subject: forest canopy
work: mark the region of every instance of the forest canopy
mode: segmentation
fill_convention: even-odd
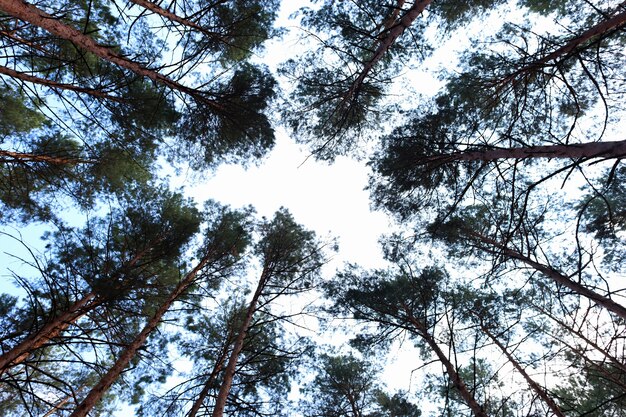
[[[487,416],[626,417],[626,139],[624,133],[626,102],[626,4],[620,1],[450,0],[298,0],[124,0],[0,0],[0,230],[3,270],[0,279],[0,414],[8,416],[270,416],[347,417]],[[382,258],[375,267],[333,260],[342,255],[341,237],[306,225],[285,205],[268,214],[256,209],[253,197],[240,207],[190,191],[226,165],[250,168],[266,164],[282,136],[307,151],[303,164],[322,162],[327,169],[347,158],[369,174],[366,187],[371,209],[387,216],[389,231],[378,237]],[[339,203],[330,194],[315,196],[324,216],[340,212]],[[278,182],[268,185],[270,193],[290,192]],[[371,228],[355,214],[354,228]]]

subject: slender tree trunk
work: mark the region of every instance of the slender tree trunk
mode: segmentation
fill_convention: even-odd
[[[558,271],[549,266],[545,265],[509,248],[497,241],[470,230],[465,230],[470,237],[476,239],[480,242],[493,247],[493,250],[483,247],[479,247],[483,250],[496,254],[501,254],[511,259],[517,260],[528,265],[534,269],[544,274],[558,284],[562,285],[576,293],[589,299],[598,305],[612,312],[622,319],[626,320],[626,308],[620,304],[572,280]]]
[[[0,164],[7,163],[27,163],[31,162],[40,163],[45,163],[53,165],[69,165],[83,163],[94,163],[94,160],[84,159],[78,158],[46,155],[40,154],[35,154],[0,150]]]
[[[41,347],[49,341],[57,337],[80,318],[102,304],[106,300],[97,296],[93,291],[85,295],[81,300],[77,301],[65,311],[58,316],[55,317],[38,331],[0,357],[0,375],[8,369],[21,363],[25,360],[37,349]],[[124,266],[125,269],[133,268],[154,246],[164,240],[164,237],[159,237],[154,240],[145,248],[131,258]]]
[[[108,100],[122,103],[126,100],[108,94],[100,90],[96,89],[81,87],[71,84],[59,83],[54,81],[20,72],[14,70],[4,66],[0,66],[0,74],[3,74],[19,80],[35,84],[42,85],[55,89],[67,90],[90,95],[96,98]]]
[[[342,100],[342,106],[345,106],[351,102],[358,93],[367,77],[371,71],[376,65],[382,59],[389,49],[404,32],[408,28],[409,28],[418,17],[433,0],[415,0],[410,8],[401,18],[397,19],[397,12],[391,16],[396,18],[393,22],[386,22],[383,24],[384,28],[383,34],[385,35],[379,41],[376,48],[371,56],[363,65],[361,70]],[[400,7],[405,1],[399,2]]]
[[[362,414],[359,409],[358,405],[357,405],[354,397],[351,392],[349,392],[345,395],[347,395],[348,401],[351,407],[352,412],[353,416],[351,417],[362,417]]]
[[[55,414],[66,404],[73,398],[75,398],[76,394],[81,392],[85,387],[85,385],[81,385],[77,390],[72,393],[72,395],[68,395],[63,398],[59,401],[44,415],[41,417],[49,417]]]
[[[261,274],[258,285],[248,307],[244,321],[236,339],[225,371],[224,379],[220,387],[213,412],[211,417],[222,417],[226,403],[227,398],[231,388],[239,356],[243,348],[245,338],[252,321],[253,316],[256,311],[258,301],[265,287],[270,276],[269,268],[264,268]]]
[[[90,391],[84,400],[79,404],[70,417],[85,417],[102,398],[106,392],[128,365],[132,359],[136,356],[137,351],[143,346],[148,337],[159,325],[163,316],[170,308],[173,303],[193,284],[195,279],[198,274],[211,260],[210,256],[206,255],[198,264],[195,268],[186,275],[170,294],[147,323],[142,330],[121,354],[113,365],[108,371]]]
[[[533,146],[514,148],[491,148],[483,150],[475,150],[459,152],[443,155],[428,156],[419,158],[419,164],[443,164],[456,161],[491,161],[503,159],[557,158],[584,159],[598,158],[611,159],[616,158],[618,159],[626,156],[626,140],[624,141],[590,142],[577,144],[540,146]]]
[[[179,16],[167,10],[162,8],[151,0],[129,0],[132,2],[146,9],[167,19],[193,29],[197,30],[205,35],[218,40],[225,44],[229,43],[217,32],[210,31],[195,22],[190,20],[187,18]]]
[[[564,57],[573,52],[580,46],[588,42],[613,30],[620,28],[626,24],[626,10],[612,17],[597,24],[576,37],[567,42],[567,43],[548,54],[535,60],[529,64],[522,67],[512,73],[505,78],[498,82],[499,88],[512,81],[519,75],[529,71],[533,71],[545,65],[551,61]]]
[[[80,318],[102,303],[96,299],[95,293],[88,293],[80,300],[76,302],[67,310],[53,319],[34,334],[7,352],[0,356],[0,375],[10,368],[23,362],[36,350],[52,339],[56,338],[72,324]]]
[[[94,39],[65,24],[58,19],[35,6],[21,0],[0,0],[0,9],[10,15],[44,29],[54,35],[71,42],[77,46],[105,60],[178,91],[182,92],[202,101],[216,110],[223,111],[222,106],[203,95],[197,90],[183,85],[159,73],[123,56],[109,47],[98,44]]]
[[[0,36],[6,37],[12,39],[18,43],[22,44],[39,51],[49,54],[50,52],[45,48],[40,45],[35,44],[35,43],[19,37],[14,34],[13,31],[0,30]]]
[[[228,354],[228,348],[230,345],[229,341],[232,333],[229,329],[229,333],[224,343],[224,345],[209,377],[205,383],[203,388],[188,414],[187,417],[195,417],[197,413],[202,405],[210,390],[211,386],[216,379],[218,374],[222,369],[225,361]]]
[[[607,350],[601,347],[595,342],[587,337],[580,331],[575,329],[562,320],[555,316],[545,309],[541,307],[534,304],[530,304],[537,310],[551,319],[558,324],[563,328],[576,336],[581,339],[590,346],[600,353],[622,372],[626,375],[626,364],[619,360],[614,356],[610,354]]]
[[[557,417],[565,417],[565,416],[553,399],[549,397],[546,391],[536,383],[507,349],[487,328],[481,321],[480,323],[480,327],[484,334],[488,336],[504,354],[508,360],[523,377],[531,388],[544,402]]]
[[[433,351],[439,360],[444,366],[448,375],[448,377],[472,411],[475,417],[488,417],[483,408],[475,399],[472,393],[471,393],[451,362],[440,348],[432,336],[428,332],[425,325],[420,321],[414,317],[406,306],[404,308],[409,321],[416,329],[418,334],[423,338]]]

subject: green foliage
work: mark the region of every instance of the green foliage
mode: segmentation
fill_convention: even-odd
[[[48,236],[49,246],[53,251],[55,263],[52,271],[58,284],[74,285],[82,279],[82,289],[86,285],[104,299],[114,300],[125,296],[131,288],[150,294],[152,288],[175,283],[179,276],[179,260],[186,244],[199,228],[200,218],[198,211],[182,196],[152,185],[152,187],[139,187],[126,190],[126,197],[120,201],[120,206],[112,211],[108,218],[95,218],[90,220],[82,230],[63,230]],[[69,277],[73,284],[66,281]]]
[[[3,103],[0,107],[0,143],[4,143],[7,137],[17,134],[21,134],[29,132],[41,126],[45,119],[42,113],[28,105],[28,102],[23,92],[9,89],[7,85],[3,83],[0,87],[0,103]]]
[[[447,279],[446,271],[436,267],[428,267],[415,271],[411,268],[396,268],[388,270],[377,270],[369,272],[360,271],[353,267],[338,274],[336,279],[325,284],[326,295],[333,300],[334,304],[330,311],[334,314],[343,313],[351,313],[355,319],[379,325],[377,333],[388,338],[408,328],[412,328],[409,319],[419,320],[422,331],[434,325],[437,319],[435,312]],[[419,329],[414,328],[410,332],[419,333]]]
[[[301,405],[304,415],[311,417],[315,416],[352,417],[363,415],[373,400],[373,391],[374,387],[373,370],[368,364],[351,356],[331,356],[323,354],[318,358],[317,374],[313,382],[304,389],[303,393],[306,400],[302,401]]]
[[[580,209],[582,213],[585,231],[592,233],[600,240],[608,240],[613,241],[618,239],[618,235],[626,231],[626,166],[620,163],[604,176],[606,179],[606,183],[603,189],[594,189],[589,192],[580,205]]]
[[[586,362],[577,359],[574,363],[581,369],[578,374],[573,375],[559,385],[555,392],[563,410],[568,416],[613,417],[622,417],[626,415],[626,382],[623,371],[616,369],[611,365],[602,363]]]
[[[54,199],[59,197],[60,191],[71,192],[71,184],[80,176],[82,149],[77,142],[54,129],[45,128],[28,135],[27,152],[13,152],[0,157],[0,200],[4,209],[0,217],[5,219],[12,219],[16,218],[25,220],[40,219],[50,219],[53,215],[53,205]]]
[[[250,159],[259,159],[271,149],[274,143],[274,132],[267,115],[263,113],[275,95],[276,82],[265,69],[246,64],[237,69],[229,81],[218,87],[219,93],[207,93],[207,99],[197,99],[187,108],[178,126],[178,131],[182,139],[178,149],[170,156],[186,158],[191,165],[197,169],[214,167],[218,162],[235,162],[244,163]]]
[[[332,160],[338,155],[344,155],[356,151],[363,140],[376,134],[384,115],[393,110],[381,108],[386,89],[392,78],[398,73],[406,59],[416,52],[420,54],[425,49],[422,34],[424,27],[418,19],[380,55],[375,54],[389,30],[406,11],[397,9],[395,5],[375,1],[349,2],[329,1],[318,1],[322,5],[313,9],[304,8],[301,12],[303,27],[319,47],[285,63],[279,71],[292,80],[295,86],[290,93],[290,99],[283,104],[282,113],[283,118],[295,133],[298,140],[309,145],[317,158]]]
[[[234,62],[240,62],[250,57],[254,50],[260,47],[262,43],[274,35],[277,31],[273,26],[280,4],[279,0],[241,0],[243,1],[219,2],[214,4],[204,13],[198,23],[204,27],[211,28],[210,30],[216,32],[216,36],[202,36],[199,41],[199,47],[203,48],[205,43],[212,50],[218,53],[223,64],[228,64]]]
[[[271,279],[271,287],[278,286],[280,293],[303,291],[317,284],[321,267],[326,261],[320,242],[316,238],[314,232],[304,229],[301,225],[297,224],[290,213],[286,209],[282,208],[277,211],[272,219],[263,221],[258,228],[261,237],[255,246],[255,252],[261,260],[263,268]]]
[[[343,355],[333,356],[326,354],[321,354],[315,360],[316,375],[314,380],[307,384],[302,391],[304,397],[300,402],[300,410],[306,417],[381,417],[385,416],[402,417],[417,417],[421,415],[421,411],[400,393],[390,396],[379,388],[375,380],[375,370],[373,365],[350,355]]]

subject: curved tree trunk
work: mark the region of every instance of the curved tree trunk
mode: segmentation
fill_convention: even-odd
[[[531,388],[543,401],[557,417],[565,417],[565,416],[559,407],[552,398],[549,397],[545,389],[544,389],[537,384],[507,349],[486,327],[481,321],[480,327],[484,334],[488,336],[504,354],[508,360],[523,377]]]

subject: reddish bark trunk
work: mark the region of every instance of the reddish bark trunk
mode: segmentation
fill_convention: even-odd
[[[185,26],[195,29],[204,34],[213,38],[218,39],[221,43],[227,44],[226,40],[218,33],[210,31],[195,22],[183,17],[177,15],[167,10],[160,7],[160,6],[149,0],[129,0],[132,2],[146,9],[167,19]]]
[[[8,369],[23,362],[36,350],[52,339],[57,337],[72,324],[76,322],[81,317],[101,303],[101,300],[95,300],[96,297],[94,293],[89,293],[80,300],[76,302],[67,310],[45,325],[42,329],[7,352],[0,357],[0,375]]]
[[[420,163],[428,163],[443,164],[456,161],[492,161],[502,159],[557,158],[582,159],[602,158],[606,159],[623,158],[626,154],[626,141],[610,141],[606,142],[592,142],[564,145],[532,146],[516,148],[497,148],[482,150],[474,150],[461,152],[457,152],[445,155],[428,156],[420,159]]]
[[[256,311],[256,306],[269,277],[269,273],[268,269],[264,269],[261,274],[257,287],[248,307],[244,321],[236,339],[229,360],[228,364],[225,370],[224,380],[220,387],[213,412],[211,417],[222,417],[223,415],[226,402],[233,380],[236,370],[236,366],[241,352],[243,348],[244,341],[246,336],[254,314]]]
[[[121,103],[125,101],[118,97],[112,96],[102,91],[95,89],[79,87],[79,86],[69,84],[61,83],[35,76],[16,71],[7,67],[0,66],[0,74],[4,74],[16,79],[32,83],[46,86],[55,89],[67,90],[90,95],[99,99],[104,99]]]
[[[209,392],[211,385],[215,380],[218,374],[222,369],[226,358],[228,353],[228,348],[230,345],[229,341],[231,333],[230,331],[226,339],[222,351],[217,359],[214,367],[202,390],[198,396],[187,416],[188,417],[195,417],[200,408]]]
[[[208,99],[196,90],[185,86],[161,74],[123,56],[109,47],[100,45],[92,38],[65,24],[58,19],[33,5],[20,0],[0,0],[0,9],[10,15],[24,21],[44,29],[54,35],[71,42],[77,46],[105,60],[173,89],[189,95],[201,100],[218,111],[223,111],[222,106],[215,102]]]
[[[577,37],[572,39],[564,45],[560,47],[548,54],[515,71],[499,82],[499,90],[504,85],[512,81],[519,75],[529,71],[533,71],[544,66],[549,62],[568,55],[581,45],[588,42],[597,37],[619,28],[626,24],[626,10],[610,18],[599,23],[581,34]]]
[[[373,68],[384,56],[389,49],[404,32],[410,26],[433,0],[415,0],[410,8],[400,19],[396,19],[392,22],[385,22],[384,29],[385,36],[380,39],[376,48],[372,55],[363,65],[363,67],[349,89],[346,93],[342,101],[343,106],[351,101],[361,88],[363,83]],[[399,2],[400,5],[405,2]],[[397,14],[391,16],[397,16]]]
[[[198,273],[207,265],[211,259],[207,255],[196,267],[185,276],[185,278],[181,281],[158,309],[142,330],[121,354],[113,365],[108,371],[90,391],[84,400],[79,404],[70,417],[85,417],[102,398],[106,392],[128,365],[132,359],[136,356],[137,351],[142,347],[150,334],[156,329],[165,313],[168,311],[174,301],[184,293],[193,283]]]
[[[0,150],[0,163],[14,163],[18,162],[25,163],[29,162],[44,163],[55,165],[69,165],[81,163],[93,163],[94,161],[86,159],[74,158],[69,158],[57,156],[44,155]]]

